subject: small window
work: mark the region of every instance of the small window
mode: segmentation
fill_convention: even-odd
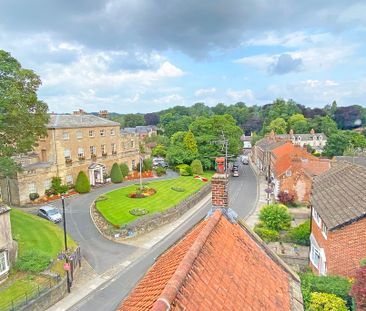
[[[117,152],[116,144],[114,143],[111,144],[112,154],[116,154]]]
[[[66,148],[64,150],[64,154],[65,158],[70,158],[71,156],[70,149]]]
[[[95,134],[94,130],[89,130],[89,137],[95,137]]]
[[[96,147],[94,146],[90,146],[90,153],[93,155],[97,154],[96,153]]]
[[[301,136],[298,136],[298,141],[301,141]]]
[[[65,140],[69,140],[69,133],[67,132],[63,132],[63,139]]]
[[[324,223],[323,221],[322,226],[322,233],[325,239],[327,239],[327,228],[325,224]]]
[[[73,179],[72,175],[67,175],[66,177],[66,181],[67,185],[73,184]]]
[[[310,257],[311,255],[311,261],[314,266],[318,269],[319,269],[320,255],[320,251],[312,245],[311,246],[311,252]]]
[[[106,154],[106,145],[104,144],[100,146],[102,147],[101,148],[102,154]]]
[[[130,144],[131,148],[134,148],[134,140],[131,140]]]
[[[106,130],[102,129],[100,131],[100,136],[102,136],[103,137],[107,135],[105,135],[105,131]]]
[[[115,129],[111,129],[110,131],[110,135],[113,136],[115,135]]]
[[[76,134],[76,138],[78,139],[82,139],[83,138],[83,134],[82,131],[77,131]]]
[[[321,135],[317,138],[320,140],[322,140],[323,139]]]
[[[9,270],[9,266],[8,261],[7,251],[0,251],[0,275],[1,275],[5,273]]]
[[[292,171],[290,170],[286,170],[286,176],[288,177],[292,176]]]
[[[84,157],[84,149],[80,147],[78,149],[78,157]]]
[[[37,192],[36,185],[33,181],[32,183],[28,184],[28,191],[29,195],[31,193],[35,193]]]
[[[134,170],[135,168],[136,161],[134,160],[132,160],[131,163],[131,170]]]
[[[313,209],[313,217],[315,221],[319,228],[321,228],[321,219],[319,215],[316,211],[317,210]]]

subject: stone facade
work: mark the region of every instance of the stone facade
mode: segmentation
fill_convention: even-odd
[[[0,283],[7,278],[10,269],[11,263],[15,261],[17,251],[17,247],[16,242],[13,241],[11,232],[10,213],[10,208],[0,202]]]
[[[60,115],[52,116],[48,128],[46,137],[39,140],[38,145],[32,154],[16,157],[15,160],[21,164],[23,169],[15,178],[0,180],[1,191],[4,201],[17,205],[22,205],[29,202],[29,194],[36,192],[41,196],[50,188],[52,177],[59,176],[64,184],[74,184],[79,171],[85,171],[92,185],[105,182],[106,177],[110,172],[113,163],[126,163],[131,171],[137,165],[139,157],[139,148],[140,140],[138,135],[133,133],[120,133],[120,124],[98,117],[77,112],[77,115]]]

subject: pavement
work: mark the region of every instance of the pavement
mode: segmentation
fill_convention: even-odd
[[[121,185],[111,185],[104,188],[99,188],[89,195],[70,198],[67,205],[67,211],[68,231],[75,240],[80,244],[84,257],[91,265],[83,264],[79,272],[82,277],[76,279],[71,289],[71,293],[52,307],[48,311],[80,310],[84,311],[115,310],[121,300],[125,297],[161,254],[180,239],[196,224],[206,216],[211,207],[211,194],[207,196],[177,220],[160,228],[141,236],[127,240],[123,243],[116,243],[101,236],[90,219],[89,212],[90,205],[97,196],[108,191],[121,187]],[[259,188],[256,175],[251,166],[242,164],[239,169],[239,177],[230,177],[229,186],[230,208],[237,212],[238,216],[245,219],[257,206],[257,192]],[[173,174],[166,178],[174,178]],[[122,186],[128,186],[127,182]]]

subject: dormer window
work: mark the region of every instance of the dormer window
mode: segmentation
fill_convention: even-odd
[[[292,175],[292,171],[290,170],[286,170],[286,176],[289,177]]]
[[[301,136],[299,136],[297,137],[298,141],[301,141]]]

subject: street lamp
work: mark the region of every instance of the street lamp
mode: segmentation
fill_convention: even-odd
[[[67,241],[66,224],[65,205],[65,199],[63,193],[61,196],[63,215],[63,227],[64,235],[65,253],[66,254],[65,258],[67,269],[66,268],[67,278],[67,290],[69,294],[70,292],[71,283],[70,285],[69,266],[69,260],[67,255],[68,251]]]

